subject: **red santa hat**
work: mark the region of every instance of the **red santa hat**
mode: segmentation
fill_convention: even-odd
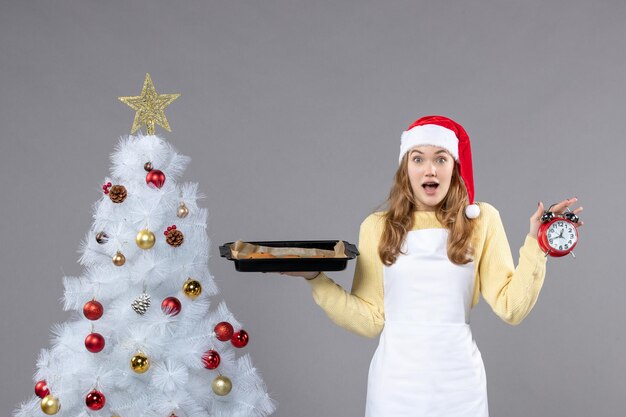
[[[468,218],[473,219],[478,217],[480,213],[480,208],[474,202],[474,187],[470,141],[469,137],[464,128],[459,124],[449,118],[442,116],[433,115],[420,118],[410,125],[408,129],[401,134],[401,144],[399,161],[401,162],[404,155],[411,149],[417,146],[424,145],[431,145],[441,147],[447,150],[454,158],[459,165],[460,173],[466,187],[469,199],[469,204],[465,209],[465,214]]]

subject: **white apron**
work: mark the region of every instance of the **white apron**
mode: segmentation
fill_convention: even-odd
[[[366,417],[488,417],[488,408],[486,378],[482,358],[472,335],[469,319],[474,283],[474,262],[459,266],[452,263],[447,256],[447,241],[448,231],[444,229],[424,229],[409,231],[403,249],[406,255],[400,255],[395,263],[389,267],[384,266],[384,301],[385,323],[377,349],[370,364],[366,407]]]

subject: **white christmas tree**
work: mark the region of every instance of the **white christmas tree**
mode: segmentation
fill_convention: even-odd
[[[83,417],[97,416],[146,417],[266,416],[275,410],[275,402],[269,398],[265,386],[247,353],[236,358],[235,350],[248,344],[248,335],[222,301],[213,311],[209,300],[219,292],[208,268],[209,242],[206,231],[207,210],[196,205],[200,196],[197,183],[176,184],[190,160],[153,132],[156,123],[170,131],[162,110],[179,95],[157,94],[147,73],[141,96],[119,98],[137,111],[131,135],[121,139],[112,156],[111,176],[104,181],[102,198],[95,203],[93,224],[82,245],[80,263],[86,268],[80,277],[64,277],[64,309],[73,312],[71,320],[53,327],[52,347],[41,351],[35,375],[35,395],[15,412],[15,417],[34,417],[48,415]],[[145,123],[149,135],[132,135]]]

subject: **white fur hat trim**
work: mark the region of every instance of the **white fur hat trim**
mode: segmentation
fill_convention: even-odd
[[[441,126],[433,124],[420,125],[402,133],[401,138],[401,144],[399,162],[400,163],[405,153],[416,146],[425,145],[439,146],[447,150],[453,156],[455,160],[459,160],[458,151],[458,139],[453,131]]]

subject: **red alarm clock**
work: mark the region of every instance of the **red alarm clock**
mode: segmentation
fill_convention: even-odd
[[[575,257],[572,251],[578,242],[578,233],[576,225],[579,220],[578,216],[567,209],[561,216],[549,211],[545,211],[541,218],[542,223],[539,227],[538,232],[538,242],[541,249],[545,252],[546,256],[561,257],[570,253]]]

